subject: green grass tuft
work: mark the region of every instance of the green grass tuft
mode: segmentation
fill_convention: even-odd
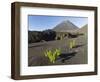
[[[51,51],[53,50],[46,50],[44,53],[45,57],[48,57],[51,63],[55,63],[55,62],[57,58],[61,53],[61,50],[59,49],[54,49],[56,50]]]
[[[76,41],[74,40],[70,40],[69,43],[69,48],[71,49],[75,47],[76,45]]]

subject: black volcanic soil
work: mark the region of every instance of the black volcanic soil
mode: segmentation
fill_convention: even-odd
[[[64,40],[59,40],[44,42],[33,43],[28,45],[28,65],[31,66],[40,66],[55,65],[69,65],[73,64],[71,65],[76,64],[86,64],[88,60],[86,59],[88,59],[87,56],[87,39],[86,35],[81,35],[83,36],[80,36],[76,38],[70,38],[73,39],[76,41],[76,45],[73,49],[69,49],[69,40],[71,39],[67,38],[63,39]],[[44,56],[44,54],[45,50],[50,49],[48,50],[52,50],[56,48],[60,48],[62,52],[62,53],[59,58],[58,58],[54,64],[50,62],[48,58]]]

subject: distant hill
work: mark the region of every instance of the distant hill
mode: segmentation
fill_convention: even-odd
[[[85,25],[76,31],[82,33],[87,33],[88,31],[88,24]]]
[[[70,31],[78,29],[78,27],[71,22],[67,20],[65,21],[64,21],[59,24],[53,28],[54,31],[59,32],[70,32]]]

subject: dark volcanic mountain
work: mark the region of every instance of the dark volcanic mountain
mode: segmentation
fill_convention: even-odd
[[[59,24],[55,27],[54,28],[53,30],[57,32],[67,32],[72,31],[78,29],[78,27],[76,26],[71,22],[67,20],[68,21],[64,21]]]

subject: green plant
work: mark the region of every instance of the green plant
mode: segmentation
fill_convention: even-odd
[[[72,49],[73,45],[72,41],[70,41],[69,44],[69,48]]]
[[[76,45],[76,41],[74,39],[73,41],[73,47],[77,46]]]
[[[60,39],[61,40],[63,40],[63,36],[61,34]]]
[[[57,57],[61,54],[61,50],[59,49],[55,49],[54,51],[50,50],[46,50],[44,53],[46,57],[48,57],[51,63],[55,63]]]
[[[70,40],[69,43],[69,48],[71,49],[76,46],[76,44],[75,40]]]

